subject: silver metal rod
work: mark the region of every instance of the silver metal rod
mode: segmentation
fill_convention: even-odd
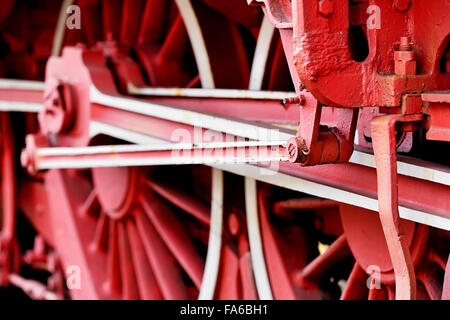
[[[273,162],[288,161],[287,157],[280,155],[273,156],[267,156],[263,157],[259,156],[245,156],[241,157],[237,156],[222,156],[218,157],[212,156],[188,156],[156,158],[134,158],[130,157],[124,158],[93,160],[89,159],[53,160],[45,160],[38,162],[36,170],[67,169],[86,169],[97,168],[120,167],[158,166],[173,165],[197,165],[201,164],[205,165],[222,164],[266,163]]]
[[[137,87],[130,83],[128,85],[128,93],[132,95],[151,96],[179,97],[200,98],[243,99],[266,100],[279,100],[281,101],[287,98],[293,98],[297,97],[297,93],[291,92],[265,91],[249,90],[227,89],[211,89],[189,88],[173,88],[151,87]]]
[[[101,154],[115,154],[141,152],[158,151],[194,150],[199,149],[225,149],[236,148],[257,147],[280,146],[284,146],[286,141],[233,141],[231,142],[192,143],[169,143],[145,145],[114,145],[100,146],[78,147],[60,147],[38,148],[36,152],[38,156],[77,156]]]

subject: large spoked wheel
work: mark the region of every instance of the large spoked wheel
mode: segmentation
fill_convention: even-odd
[[[229,176],[224,179],[221,171],[210,169],[206,167],[195,167],[190,170],[180,167],[161,168],[105,168],[73,172],[49,172],[46,184],[54,186],[49,192],[50,197],[58,200],[50,204],[59,215],[53,219],[55,224],[74,224],[71,228],[63,227],[67,231],[59,236],[56,245],[64,263],[78,266],[82,279],[80,290],[71,291],[75,298],[126,299],[194,299],[198,297],[232,299],[255,298],[248,245],[245,235],[245,223],[241,222],[244,216],[241,202],[230,194],[221,195],[225,186],[231,189],[236,178]],[[227,227],[222,230],[221,223],[213,222],[214,214],[221,217],[223,212]],[[205,263],[215,264],[214,255],[220,260],[220,268],[205,269]],[[224,196],[228,198],[227,205],[222,204]],[[208,246],[217,251],[211,253]],[[220,242],[222,238],[223,244],[221,249]]]
[[[395,299],[395,279],[392,265],[381,225],[377,213],[360,208],[322,199],[308,197],[304,194],[294,193],[260,183],[247,197],[257,203],[261,232],[262,254],[265,258],[267,272],[263,274],[254,274],[256,278],[266,277],[269,292],[276,299]],[[443,289],[444,276],[449,252],[448,241],[449,233],[409,221],[401,220],[408,240],[417,278],[417,299],[440,299],[445,296]],[[247,182],[251,185],[257,183],[252,180]]]
[[[88,171],[50,171],[46,177],[46,186],[53,212],[60,213],[52,217],[55,228],[55,245],[65,267],[75,266],[80,272],[81,285],[70,291],[74,298],[101,299],[213,299],[253,299],[257,297],[251,266],[243,202],[227,190],[233,190],[235,177],[207,167],[169,167],[165,168],[104,168]],[[139,66],[147,85],[154,86],[244,88],[248,85],[249,73],[247,54],[242,37],[252,35],[218,8],[214,9],[200,1],[143,1],[136,6],[127,1],[80,1],[76,2],[85,13],[82,30],[68,32],[64,41],[67,45],[81,42],[87,45],[108,48],[114,43]],[[120,91],[126,93],[126,84],[118,83]],[[113,72],[121,72],[120,67],[112,63]],[[92,140],[93,145],[104,138],[99,136]],[[107,138],[102,143],[115,143]],[[223,41],[234,44],[224,46]]]
[[[180,181],[162,183],[152,179],[154,175],[137,168],[107,168],[95,169],[90,172],[61,173],[67,180],[64,187],[71,188],[79,195],[73,209],[77,235],[81,242],[78,248],[86,262],[86,266],[80,266],[81,273],[88,267],[98,298],[149,299],[192,299],[197,296],[201,286],[207,242],[207,236],[210,219],[208,203],[181,192],[181,188],[195,188],[185,177]],[[193,227],[189,228],[182,221],[189,220]],[[60,251],[68,249],[61,243]],[[70,262],[77,263],[77,258]],[[209,194],[206,188],[203,193]],[[65,253],[61,252],[64,261]]]

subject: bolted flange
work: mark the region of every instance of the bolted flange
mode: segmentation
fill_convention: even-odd
[[[73,99],[70,86],[62,81],[52,80],[47,86],[47,88],[44,93],[44,107],[40,114],[39,112],[38,118],[41,130],[44,134],[58,134],[67,131],[73,123],[74,114]]]
[[[288,158],[291,163],[302,163],[306,162],[309,151],[306,145],[306,143],[304,139],[300,137],[296,137],[288,140],[286,149]]]

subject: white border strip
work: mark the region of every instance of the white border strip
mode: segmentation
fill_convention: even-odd
[[[203,278],[198,300],[213,300],[215,292],[216,285],[219,269],[220,260],[221,256],[223,220],[223,208],[224,186],[224,182],[223,171],[216,169],[212,169],[212,190],[211,213],[211,219],[209,236],[208,247],[204,271]]]

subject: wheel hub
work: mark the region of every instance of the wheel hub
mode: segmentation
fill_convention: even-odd
[[[92,169],[93,180],[96,192],[101,206],[108,216],[114,219],[120,219],[127,213],[129,208],[133,202],[137,174],[136,173],[136,168],[112,167],[114,168],[98,168]]]
[[[342,223],[347,240],[353,254],[356,260],[363,269],[367,272],[370,270],[379,270],[382,283],[391,284],[395,283],[395,276],[390,256],[385,239],[384,233],[378,215],[371,211],[361,208],[350,206],[341,206],[341,213]],[[410,250],[414,265],[417,265],[422,255],[428,236],[428,228],[424,228],[411,221],[406,220],[402,220],[402,228]]]

